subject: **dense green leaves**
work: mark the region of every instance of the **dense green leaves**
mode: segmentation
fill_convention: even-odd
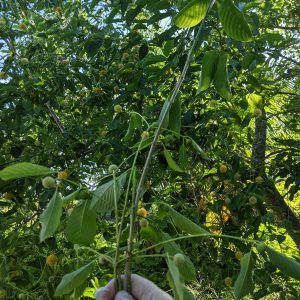
[[[300,280],[300,264],[299,262],[284,255],[269,247],[266,247],[266,252],[268,253],[271,263],[275,266],[281,271],[285,274],[294,278],[298,280]]]
[[[239,41],[247,42],[252,40],[252,34],[248,24],[245,19],[243,13],[233,4],[232,0],[223,0],[218,10],[220,20],[222,24],[225,31],[230,37]]]
[[[42,242],[46,239],[54,235],[60,223],[60,219],[62,214],[62,200],[60,196],[59,195],[58,190],[56,190],[46,208],[40,216],[41,229],[40,234],[40,241]]]
[[[9,180],[21,178],[26,177],[39,176],[48,175],[52,173],[50,169],[46,167],[38,165],[25,162],[21,162],[23,163],[18,163],[7,167],[4,169],[0,171],[0,178],[3,180]]]
[[[64,275],[60,283],[57,287],[55,292],[55,296],[57,297],[71,292],[88,278],[89,275],[92,271],[94,266],[94,262],[90,262],[90,263],[86,265],[71,273]]]
[[[180,11],[172,20],[175,25],[180,28],[187,28],[192,27],[198,24],[202,21],[206,14],[209,6],[210,1],[208,0],[192,0],[181,10]]]
[[[93,242],[97,227],[96,222],[96,210],[91,208],[91,204],[89,200],[81,200],[78,204],[72,211],[67,222],[66,231],[66,236],[68,240],[75,244],[84,245],[88,245]]]
[[[237,279],[236,280],[234,286],[234,292],[236,299],[241,299],[249,293],[253,291],[254,287],[253,280],[253,276],[252,272],[253,264],[251,253],[251,252],[244,254],[240,261],[241,265],[241,269]]]

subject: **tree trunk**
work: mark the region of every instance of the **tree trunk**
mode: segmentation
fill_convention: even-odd
[[[263,187],[265,199],[267,203],[271,206],[277,218],[280,222],[280,226],[284,226],[291,237],[300,250],[300,221],[298,218],[284,200],[283,196],[279,193],[274,183],[270,182],[272,181],[265,180]],[[264,109],[262,109],[262,117],[256,119],[255,126],[255,135],[252,147],[252,157],[251,159],[252,163],[253,177],[260,175],[266,178],[265,169],[266,135],[267,137],[267,122]]]

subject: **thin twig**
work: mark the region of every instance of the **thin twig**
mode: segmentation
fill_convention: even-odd
[[[66,133],[66,129],[65,128],[54,111],[51,106],[50,103],[50,101],[47,101],[46,105],[49,111],[55,122],[59,128],[62,133],[64,134]]]

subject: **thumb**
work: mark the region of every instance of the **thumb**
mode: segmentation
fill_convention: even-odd
[[[115,300],[134,300],[134,299],[130,294],[125,291],[122,291],[118,292],[115,298]]]

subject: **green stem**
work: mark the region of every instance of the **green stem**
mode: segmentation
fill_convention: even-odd
[[[188,54],[183,70],[178,79],[166,108],[162,115],[160,122],[157,128],[145,163],[139,183],[137,188],[135,200],[132,204],[131,214],[130,219],[130,230],[128,244],[126,259],[125,274],[125,280],[124,284],[125,286],[125,290],[129,292],[131,291],[131,258],[133,245],[134,225],[138,204],[140,198],[143,185],[146,178],[147,172],[150,165],[151,159],[155,149],[160,134],[162,129],[163,123],[165,121],[166,117],[169,112],[171,107],[175,100],[185,77],[191,60],[193,51],[198,40],[201,32],[203,28],[204,20],[203,20],[199,28],[191,48]],[[214,0],[212,0],[209,8],[207,12],[208,13],[214,2]]]
[[[114,170],[113,172],[113,176],[114,184],[113,186],[114,190],[114,198],[115,212],[115,216],[116,236],[118,237],[121,230],[121,227],[119,231],[118,220],[118,205],[117,200],[116,181],[116,175]],[[116,251],[115,256],[114,270],[115,286],[116,291],[119,291],[120,289],[120,284],[118,270],[119,252],[120,251]]]

